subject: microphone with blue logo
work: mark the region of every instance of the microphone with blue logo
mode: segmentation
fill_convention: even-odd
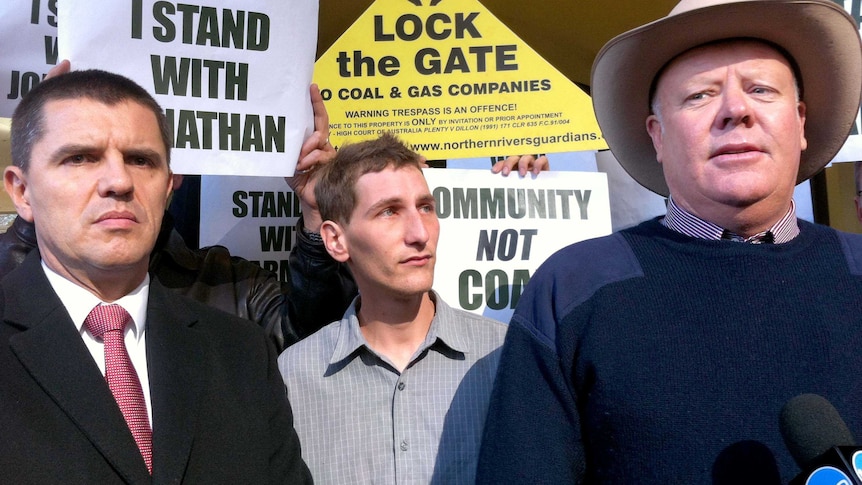
[[[862,448],[857,447],[853,437],[840,415],[828,400],[816,394],[802,394],[788,401],[782,409],[780,416],[780,429],[788,450],[802,469],[802,473],[791,481],[789,485],[862,485]]]

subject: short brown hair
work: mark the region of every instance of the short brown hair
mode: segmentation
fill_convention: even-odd
[[[166,162],[170,165],[170,151],[172,144],[172,135],[167,121],[161,108],[155,99],[142,87],[130,79],[120,75],[99,70],[74,71],[44,80],[30,90],[17,107],[12,117],[11,136],[12,163],[27,172],[33,146],[44,136],[44,107],[49,101],[76,99],[90,99],[111,106],[126,101],[135,102],[151,110],[156,117],[166,154]]]
[[[323,167],[315,188],[315,196],[321,216],[325,220],[329,220],[342,224],[349,223],[352,212],[356,204],[357,195],[355,191],[356,181],[363,175],[374,172],[379,172],[389,167],[395,168],[414,167],[421,171],[422,165],[420,156],[406,146],[395,136],[385,131],[378,139],[343,145],[338,151],[334,159]]]

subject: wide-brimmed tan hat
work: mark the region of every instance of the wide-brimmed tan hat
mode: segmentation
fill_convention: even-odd
[[[724,39],[741,38],[763,39],[787,50],[799,68],[806,110],[805,132],[809,147],[802,153],[797,183],[808,179],[822,169],[838,152],[849,134],[859,109],[862,92],[862,47],[856,22],[833,0],[682,0],[666,17],[619,35],[607,43],[598,54],[592,67],[591,90],[594,109],[600,128],[613,154],[630,175],[642,185],[656,193],[667,196],[669,191],[644,122],[649,114],[649,91],[655,77],[666,63],[685,51],[703,44]]]

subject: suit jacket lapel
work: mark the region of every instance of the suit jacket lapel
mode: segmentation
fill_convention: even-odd
[[[51,398],[69,417],[118,473],[129,483],[145,483],[150,481],[145,464],[108,386],[77,331],[75,326],[41,269],[38,251],[33,251],[25,260],[21,267],[3,280],[6,323],[21,328],[21,332],[10,338],[11,349],[33,378]]]
[[[181,481],[189,459],[198,418],[201,395],[208,383],[210,370],[207,361],[207,346],[193,326],[197,321],[198,316],[180,296],[172,294],[152,277],[150,288],[148,310],[147,345],[148,368],[154,419],[153,432],[153,478],[156,483]]]

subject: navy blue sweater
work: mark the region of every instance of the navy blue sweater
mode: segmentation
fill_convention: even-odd
[[[757,483],[784,483],[800,472],[779,435],[778,418],[782,404],[798,394],[814,392],[832,401],[856,436],[862,435],[862,288],[862,238],[801,221],[801,234],[788,244],[757,245],[695,239],[670,231],[655,219],[616,234],[572,245],[555,254],[536,272],[520,300],[506,338],[488,416],[478,469],[479,483],[744,483],[746,477]]]

